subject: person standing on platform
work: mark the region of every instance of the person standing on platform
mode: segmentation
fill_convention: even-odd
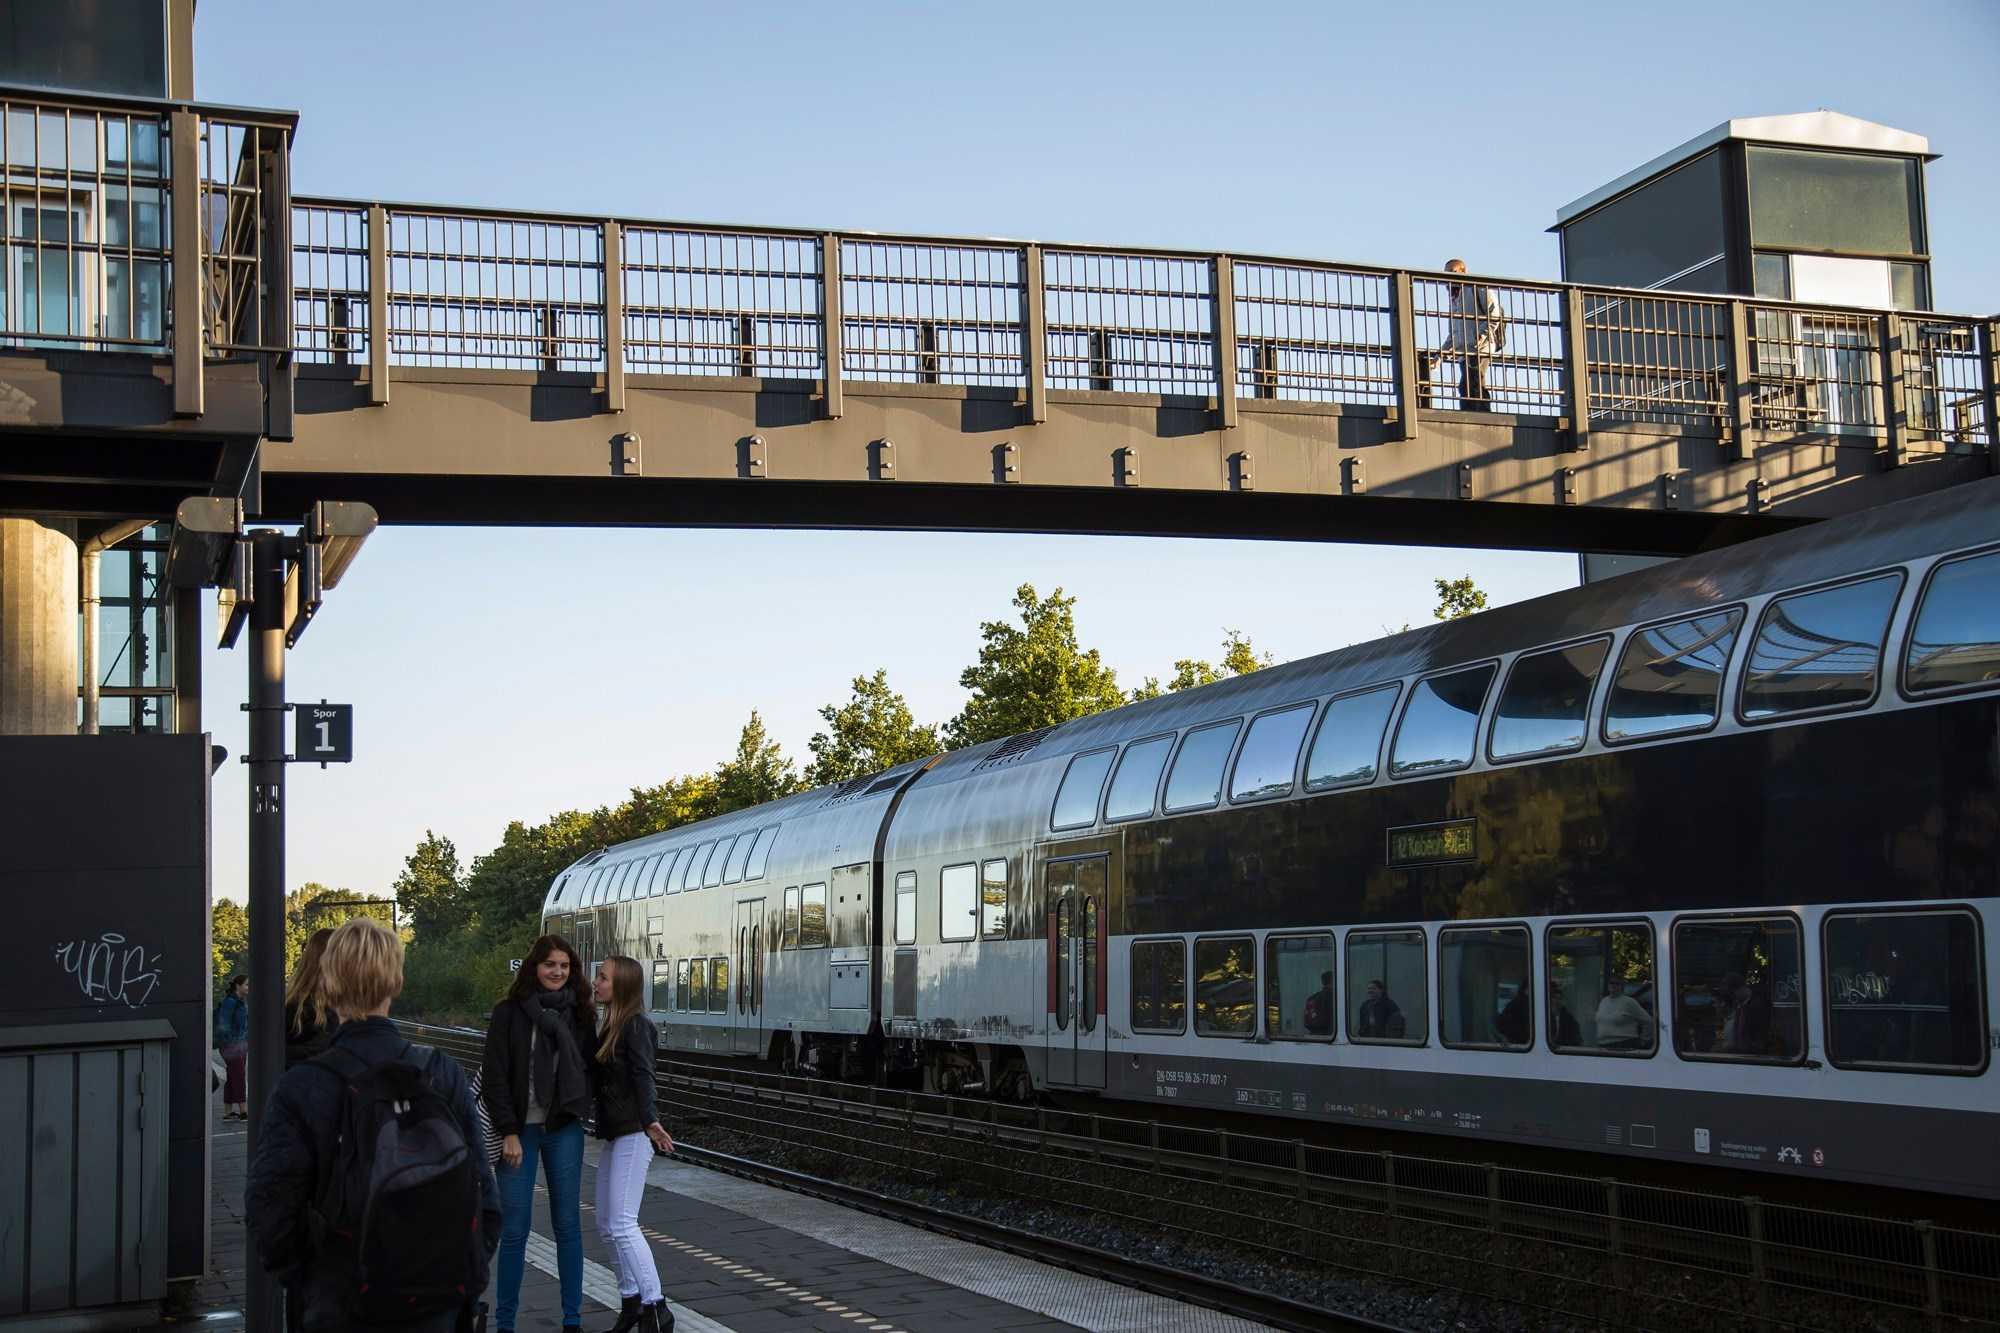
[[[1447,331],[1439,349],[1423,353],[1421,375],[1427,404],[1436,399],[1436,374],[1443,361],[1455,359],[1460,363],[1459,407],[1464,410],[1485,411],[1491,407],[1485,383],[1488,358],[1504,349],[1506,317],[1492,289],[1462,280],[1447,283],[1450,305],[1443,313]],[[1447,261],[1446,272],[1463,276],[1468,270],[1462,258]]]
[[[328,927],[314,930],[308,940],[286,989],[285,1003],[286,1029],[285,1068],[289,1069],[317,1055],[328,1046],[336,1021],[326,1006],[323,993],[322,959],[327,943],[333,932]]]
[[[247,1000],[249,985],[247,977],[239,973],[231,976],[213,1014],[213,1044],[224,1060],[226,1073],[224,1090],[225,1120],[247,1120],[247,1059],[249,1035]]]
[[[621,1298],[621,1313],[609,1333],[671,1333],[675,1320],[664,1299],[654,1257],[637,1223],[648,1167],[655,1152],[671,1153],[674,1141],[660,1123],[654,1084],[658,1031],[642,1010],[642,965],[629,956],[612,955],[597,966],[592,998],[606,1010],[593,1062],[595,1097],[594,1134],[606,1143],[598,1161],[596,1207],[599,1230],[615,1258]]]
[[[532,1224],[536,1163],[541,1162],[556,1245],[564,1330],[580,1330],[583,1268],[580,1186],[585,1120],[591,1113],[590,1055],[597,1043],[595,1012],[573,948],[561,936],[543,935],[533,943],[506,997],[492,1010],[485,1039],[481,1091],[493,1130],[503,1136],[498,1178],[503,1210],[503,1226],[498,1259],[494,1321],[499,1333],[512,1333],[517,1315],[527,1239]]]

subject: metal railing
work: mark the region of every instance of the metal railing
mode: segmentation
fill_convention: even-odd
[[[1594,428],[1639,423],[1734,440],[1752,432],[1873,437],[1889,446],[1992,447],[1996,320],[1535,282],[1282,259],[978,240],[705,226],[309,199],[294,205],[295,348],[301,360],[368,364],[385,383],[395,366],[600,374],[619,407],[626,374],[804,381],[823,385],[836,416],[841,382],[1011,389],[1027,396],[1030,420],[1043,420],[1049,391],[1141,395],[1209,403],[1233,426],[1241,404],[1303,403],[1378,410],[1407,437],[1417,431],[1417,408],[1515,413],[1567,422],[1577,448]]]

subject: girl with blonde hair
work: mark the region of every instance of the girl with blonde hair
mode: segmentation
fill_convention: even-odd
[[[671,1333],[675,1320],[664,1299],[655,1261],[637,1222],[649,1164],[654,1151],[672,1152],[674,1142],[659,1121],[655,1090],[656,1028],[642,1010],[642,966],[630,956],[612,955],[597,966],[592,997],[605,1011],[593,1060],[596,1136],[607,1142],[598,1162],[596,1210],[600,1232],[615,1257],[622,1303],[620,1317],[609,1333]]]
[[[285,1065],[287,1069],[317,1055],[325,1049],[337,1022],[325,1000],[322,959],[333,929],[320,927],[310,935],[285,991],[286,1042]]]

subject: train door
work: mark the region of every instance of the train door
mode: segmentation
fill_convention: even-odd
[[[1044,900],[1047,905],[1047,963],[1048,1017],[1046,1042],[1049,1082],[1102,1089],[1106,1080],[1105,978],[1108,919],[1106,857],[1095,857],[1050,863],[1044,867]]]
[[[762,1055],[765,1050],[762,1019],[764,899],[738,901],[735,907],[735,928],[733,944],[735,955],[733,998],[730,1005],[733,1029],[732,1050],[738,1054]]]
[[[570,941],[579,955],[574,961],[583,976],[587,986],[594,976],[594,965],[598,961],[597,948],[597,922],[589,916],[579,915]]]

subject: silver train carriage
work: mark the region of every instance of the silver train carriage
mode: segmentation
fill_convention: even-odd
[[[771,1058],[833,1078],[922,1078],[930,1087],[1018,1099],[1049,1089],[1571,1147],[2000,1198],[2000,1075],[1992,1068],[2000,956],[1986,928],[2000,910],[2000,478],[992,742],[613,847],[577,862],[552,883],[543,917],[589,960],[617,951],[644,959],[665,1047]]]

